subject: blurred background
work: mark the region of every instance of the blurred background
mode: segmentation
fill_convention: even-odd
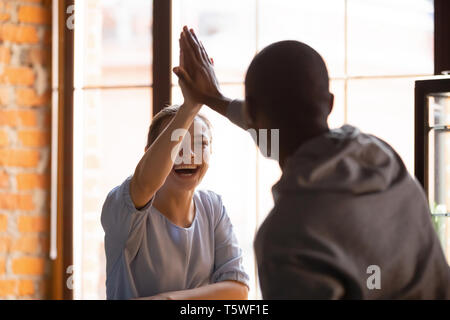
[[[435,8],[433,0],[172,0],[169,13],[168,50],[164,51],[172,66],[178,65],[178,40],[183,24],[193,28],[215,62],[217,76],[225,96],[243,99],[246,68],[256,53],[269,44],[279,40],[292,39],[307,43],[318,51],[327,63],[336,104],[328,122],[333,129],[348,123],[384,139],[396,149],[410,172],[414,175],[414,79],[434,74]],[[105,272],[104,235],[100,222],[101,209],[107,193],[131,175],[143,154],[149,125],[153,114],[164,105],[155,105],[154,89],[160,87],[153,75],[155,45],[154,21],[156,6],[149,0],[76,0],[74,10],[75,25],[73,43],[73,56],[65,56],[64,61],[73,63],[73,145],[59,144],[59,151],[73,147],[71,189],[72,209],[69,224],[69,240],[54,235],[60,246],[72,242],[73,268],[69,270],[65,264],[59,265],[59,278],[71,285],[73,299],[105,299]],[[52,234],[50,173],[52,168],[50,130],[51,116],[50,97],[61,92],[61,80],[55,83],[55,74],[63,77],[64,64],[51,64],[51,49],[55,54],[55,22],[61,27],[61,17],[52,20],[52,1],[38,1],[31,5],[22,1],[3,0],[0,4],[0,182],[0,299],[55,297],[55,263],[47,263]],[[253,249],[253,238],[258,227],[273,206],[271,188],[281,175],[278,164],[261,156],[249,135],[231,124],[226,119],[204,107],[202,111],[213,123],[213,154],[210,168],[201,186],[221,194],[244,254],[244,265],[251,278],[250,299],[261,299]],[[177,104],[183,101],[176,77],[169,74],[170,101],[163,102]]]

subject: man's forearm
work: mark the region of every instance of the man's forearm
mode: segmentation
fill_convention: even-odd
[[[216,96],[214,97],[213,96],[205,98],[206,105],[215,111],[226,117],[229,104],[232,102],[232,99],[222,96]]]
[[[214,97],[208,98],[205,104],[209,107],[215,111],[228,118],[231,122],[245,130],[249,128],[248,124],[244,116],[244,101],[238,100],[233,100],[229,98],[221,96],[223,97]]]

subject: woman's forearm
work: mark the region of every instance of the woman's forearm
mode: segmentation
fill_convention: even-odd
[[[130,187],[131,196],[134,203],[137,208],[145,206],[164,183],[167,177],[172,169],[175,159],[172,159],[172,154],[177,155],[181,147],[181,142],[184,137],[184,135],[174,142],[171,134],[178,129],[184,129],[186,133],[202,106],[192,106],[182,105],[176,114],[167,126],[148,149],[138,164],[132,179]]]
[[[247,286],[239,282],[235,281],[223,281],[216,283],[212,284],[193,289],[169,292],[160,294],[156,296],[144,298],[139,298],[139,300],[168,299],[171,300],[248,300],[248,290]]]

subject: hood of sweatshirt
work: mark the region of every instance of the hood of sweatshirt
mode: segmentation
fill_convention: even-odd
[[[281,179],[273,188],[275,199],[280,191],[318,190],[332,192],[341,192],[357,194],[380,192],[386,190],[399,179],[407,175],[406,169],[397,153],[386,143],[371,135],[363,133],[358,129],[348,124],[338,129],[334,129],[305,143],[288,159]]]

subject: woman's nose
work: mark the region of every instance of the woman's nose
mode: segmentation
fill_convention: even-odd
[[[195,157],[195,153],[193,149],[192,151],[192,147],[189,151],[190,151],[191,159],[192,161]],[[180,149],[179,153],[179,157],[182,158],[183,156],[183,149],[184,148]]]

